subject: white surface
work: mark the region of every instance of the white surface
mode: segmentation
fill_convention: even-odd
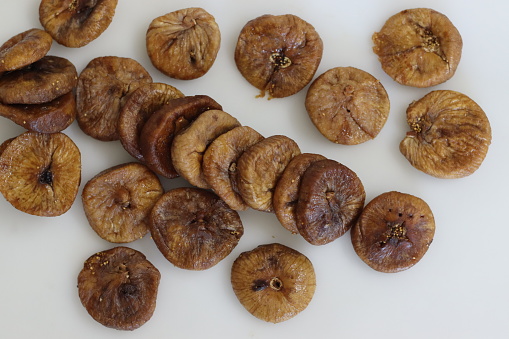
[[[246,233],[231,255],[212,269],[200,273],[177,269],[164,259],[148,236],[128,245],[143,252],[162,273],[156,310],[151,320],[133,333],[109,329],[94,321],[82,306],[77,295],[76,279],[84,260],[97,251],[114,247],[94,234],[86,221],[79,196],[69,212],[58,218],[39,218],[19,212],[0,198],[0,338],[287,338],[509,338],[509,267],[507,260],[509,229],[505,215],[509,168],[507,127],[509,123],[506,100],[509,88],[507,2],[423,1],[305,1],[301,0],[257,1],[120,0],[112,24],[99,39],[80,49],[70,49],[54,44],[50,53],[69,58],[80,72],[92,58],[107,55],[132,57],[144,65],[156,81],[167,82],[189,95],[206,94],[214,98],[243,124],[252,127],[264,135],[283,134],[295,139],[304,152],[316,152],[339,161],[356,171],[366,187],[368,201],[386,191],[397,190],[421,197],[432,207],[437,223],[435,240],[424,258],[412,269],[396,274],[384,274],[373,271],[356,256],[351,245],[349,234],[328,245],[316,247],[282,229],[274,215],[253,211],[241,213]],[[388,17],[403,9],[426,6],[448,15],[464,39],[463,55],[456,75],[449,81],[432,89],[450,89],[466,93],[485,110],[493,127],[493,141],[487,157],[480,169],[470,177],[454,180],[439,180],[415,170],[399,152],[398,146],[407,129],[404,113],[407,105],[432,90],[409,88],[396,84],[382,70],[371,48],[371,34],[380,29]],[[369,72],[382,81],[391,99],[391,111],[387,124],[375,140],[356,146],[337,146],[321,136],[311,123],[304,108],[305,91],[285,99],[255,99],[258,92],[243,79],[234,64],[233,51],[239,31],[248,20],[267,14],[296,14],[314,25],[324,41],[324,54],[317,75],[335,66],[354,66]],[[309,307],[295,318],[277,325],[266,323],[251,316],[237,301],[230,286],[229,273],[232,262],[239,253],[268,242],[281,242],[306,254],[314,264],[317,276],[316,294]],[[151,66],[145,50],[145,31],[153,18],[191,5],[202,7],[215,16],[222,32],[222,45],[215,64],[205,77],[187,82],[166,78]],[[81,148],[83,162],[82,185],[100,170],[132,159],[118,142],[103,143],[84,135],[75,123],[65,131]],[[40,27],[37,0],[0,1],[0,42],[32,27]],[[1,140],[20,134],[24,130],[4,118],[0,125]],[[163,180],[166,188],[187,185],[181,180]]]

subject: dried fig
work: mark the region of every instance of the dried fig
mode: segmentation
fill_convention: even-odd
[[[184,80],[196,79],[206,74],[213,65],[220,47],[221,37],[219,28],[213,16],[201,8],[186,8],[158,17],[151,22],[146,35],[146,46],[149,57],[153,65],[163,73],[173,78]]]
[[[26,213],[39,216],[58,216],[66,212],[74,202],[79,188],[81,177],[81,156],[78,148],[70,138],[62,133],[45,134],[34,132],[25,132],[10,142],[0,156],[0,191],[6,199],[10,203],[17,209]]]
[[[235,294],[242,305],[254,316],[267,322],[278,323],[294,317],[306,308],[311,301],[316,288],[316,278],[313,266],[309,259],[301,253],[284,245],[275,243],[260,246],[250,251],[241,253],[239,257],[234,261],[231,272],[231,283]]]
[[[231,209],[218,197],[214,193],[200,188],[183,187],[171,190],[165,193],[154,206],[150,215],[150,229],[152,237],[161,253],[173,264],[179,268],[191,270],[204,270],[212,267],[226,257],[235,247],[243,234],[243,225],[237,212]]]
[[[170,101],[160,109],[152,114],[143,127],[140,136],[139,142],[141,153],[146,164],[155,172],[167,178],[176,178],[178,174],[173,165],[171,154],[171,148],[174,137],[177,133],[192,122],[201,114],[206,111],[216,109],[221,111],[222,107],[216,101],[209,97],[204,95],[195,95],[174,99]]]
[[[273,201],[273,192],[278,180],[286,167],[293,157],[300,154],[300,150],[296,142],[288,137],[281,135],[275,135],[264,139],[255,144],[245,151],[240,157],[237,162],[237,187],[244,201],[252,208],[260,211],[273,212],[272,199]]]
[[[77,72],[75,66],[68,60],[62,57],[50,56],[46,56],[41,59],[29,65],[14,71],[5,74],[0,77],[0,102],[7,104],[38,104],[50,102],[58,97],[70,92],[75,88],[77,81]]]
[[[78,275],[77,284],[79,297],[84,307],[93,319],[105,326],[119,330],[135,330],[150,320],[155,310],[160,277],[160,272],[141,252],[127,247],[116,247],[111,249],[99,252],[91,256],[84,262],[84,266]]]
[[[403,271],[415,265],[426,253],[433,239],[435,228],[435,223],[431,208],[421,199],[411,195],[393,191],[379,195],[367,204],[351,231],[351,237],[354,250],[364,262],[377,271],[391,273]]]
[[[205,179],[215,193],[229,205],[233,210],[244,210],[249,207],[244,201],[238,190],[236,182],[237,168],[237,162],[239,157],[250,147],[263,139],[263,136],[250,127],[246,126],[239,126],[217,137],[207,148],[203,155],[202,168]]]
[[[264,96],[267,91],[270,98],[280,98],[290,96],[300,91],[311,81],[321,60],[323,51],[323,42],[313,26],[295,15],[286,14],[277,16],[264,15],[250,21],[243,27],[239,35],[235,51],[235,62],[242,76],[252,85],[261,91],[260,96]]]
[[[391,77],[400,84],[417,87],[429,87],[445,82],[453,76],[460,61],[463,43],[460,33],[447,16],[429,8],[416,8],[402,11],[389,18],[379,32],[373,34],[372,38],[374,43],[373,51],[378,57],[384,71]]]
[[[109,27],[114,15],[118,0],[42,0],[39,7],[39,19],[42,25],[57,42],[67,47],[71,47],[75,48],[84,46],[99,37]]]
[[[335,143],[349,145],[359,144],[375,138],[385,124],[389,114],[390,104],[388,96],[383,86],[378,80],[368,73],[359,69],[351,67],[337,67],[327,71],[318,77],[311,85],[307,93],[305,104],[309,117],[318,130],[329,140]]]
[[[287,165],[277,183],[273,195],[273,209],[281,225],[290,231],[295,234],[299,233],[296,222],[295,210],[299,194],[301,180],[304,173],[309,167],[313,163],[317,161],[327,159],[323,156],[318,154],[306,153],[302,153],[295,156]]]
[[[480,106],[467,96],[458,92],[447,90],[438,90],[429,93],[421,99],[410,104],[407,110],[407,121],[411,129],[400,143],[400,151],[414,167],[430,175],[440,178],[460,178],[470,175],[480,167],[488,151],[491,140],[491,128],[488,118]]]
[[[128,96],[119,114],[118,128],[119,138],[123,146],[129,154],[143,163],[144,159],[140,149],[139,138],[142,128],[151,115],[164,105],[168,104],[170,100],[185,96],[177,89],[170,85],[162,83],[149,83],[143,84]]]
[[[298,201],[295,210],[297,228],[306,241],[314,245],[323,245],[329,243],[343,235],[353,226],[363,209],[366,195],[362,183],[356,174],[350,169],[334,160],[329,159],[313,162],[304,173],[300,184]]]
[[[79,76],[77,88],[77,120],[80,127],[86,134],[96,139],[104,141],[111,141],[119,139],[118,128],[119,113],[125,102],[127,97],[141,85],[152,82],[152,78],[142,65],[133,59],[120,57],[109,56],[107,57],[99,57],[91,60]]]
[[[177,134],[174,138],[171,149],[171,155],[174,167],[177,173],[193,185],[202,188],[210,188],[210,187],[204,176],[202,168],[203,155],[208,145],[216,138],[222,134],[240,125],[238,120],[226,112],[219,110],[209,110],[200,115],[189,125]]]
[[[118,165],[103,171],[87,182],[82,191],[82,200],[85,214],[92,228],[101,238],[114,243],[127,243],[143,237],[149,230],[149,214],[153,206],[162,195],[164,190],[157,176],[143,164],[137,163],[129,163]]]

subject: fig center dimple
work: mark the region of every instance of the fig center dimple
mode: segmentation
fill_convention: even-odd
[[[270,281],[270,283],[269,284],[272,289],[278,291],[282,289],[283,287],[283,282],[277,277],[273,277]]]
[[[137,294],[138,289],[136,285],[128,283],[127,283],[120,285],[120,293],[125,296],[133,296]]]
[[[38,180],[39,178],[39,183],[52,186],[53,182],[53,175],[52,171],[48,168],[45,168],[40,174]]]
[[[276,67],[276,69],[286,68],[288,67],[292,64],[291,59],[284,55],[283,51],[279,51],[270,55],[270,60]]]
[[[122,187],[123,188],[118,189],[116,193],[115,200],[116,204],[120,206],[124,210],[129,208],[131,204],[130,201],[130,194],[128,190],[126,188]]]
[[[383,247],[392,239],[398,243],[401,241],[405,241],[409,239],[407,238],[406,234],[407,230],[405,226],[403,221],[403,223],[386,223],[389,228],[389,229],[385,234],[386,239],[380,242],[380,246]]]

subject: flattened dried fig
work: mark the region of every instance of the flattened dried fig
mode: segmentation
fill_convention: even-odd
[[[283,135],[275,135],[262,140],[252,146],[243,153],[238,160],[237,165],[237,187],[244,201],[252,208],[260,211],[273,212],[272,200],[273,196],[273,192],[278,180],[286,167],[293,157],[300,154],[300,150],[295,141]]]
[[[155,205],[150,215],[150,229],[152,237],[161,253],[173,264],[179,268],[193,270],[205,270],[215,265],[227,256],[235,247],[243,234],[243,225],[237,212],[231,209],[218,197],[214,193],[200,188],[183,187],[167,191]]]
[[[0,46],[0,74],[7,71],[13,71],[29,65],[41,59],[47,54],[51,47],[53,40],[51,36],[44,30],[34,28],[18,34],[13,37]]]
[[[384,71],[391,77],[400,84],[417,87],[429,87],[445,82],[453,76],[460,61],[463,45],[461,36],[457,29],[445,15],[429,8],[417,8],[402,11],[389,18],[379,32],[373,34],[374,45],[373,50],[378,57]]]
[[[299,233],[296,223],[295,209],[297,204],[302,176],[312,163],[317,161],[327,159],[323,156],[318,154],[306,153],[302,153],[295,156],[287,165],[278,181],[274,190],[273,199],[273,208],[276,215],[282,226],[295,234]]]
[[[234,292],[241,304],[254,316],[267,322],[278,323],[294,317],[306,308],[312,299],[316,288],[316,278],[313,266],[309,259],[301,253],[284,245],[275,243],[259,246],[251,251],[241,253],[239,257],[234,261],[231,272],[231,281]]]
[[[290,96],[298,92],[306,86],[312,79],[322,58],[323,42],[313,26],[295,15],[286,14],[278,16],[264,15],[248,22],[240,32],[235,51],[235,62],[240,72],[247,81],[255,87],[261,90],[260,96],[264,96],[267,91],[270,98],[280,98]]]
[[[137,163],[128,163],[113,167],[101,172],[87,182],[83,189],[82,200],[85,214],[92,228],[101,238],[114,243],[127,243],[141,238],[148,232],[149,215],[152,208],[164,191],[158,177],[144,165]]]
[[[84,266],[77,277],[78,292],[81,302],[93,319],[105,326],[119,330],[135,330],[147,322],[152,316],[155,309],[160,277],[160,273],[156,267],[152,265],[141,252],[125,247],[116,247],[92,255],[84,262]]]
[[[243,153],[246,150],[264,138],[263,136],[250,127],[246,126],[239,126],[217,137],[207,148],[203,156],[202,168],[205,179],[215,193],[229,205],[233,210],[244,210],[249,207],[244,201],[237,188],[237,163],[238,159]]]
[[[222,134],[240,125],[238,120],[226,112],[219,110],[209,110],[198,116],[193,122],[174,137],[171,149],[171,155],[174,167],[177,173],[193,185],[202,188],[210,188],[210,187],[204,176],[202,168],[203,155],[208,145],[216,138]]]
[[[148,29],[146,37],[146,46],[149,57],[154,66],[163,73],[173,78],[184,80],[196,79],[206,74],[213,65],[220,47],[221,37],[219,28],[213,16],[201,8],[186,8],[164,15],[153,20]]]
[[[142,128],[151,115],[164,105],[168,104],[170,100],[185,96],[179,90],[172,86],[162,83],[148,83],[142,85],[128,96],[119,114],[118,128],[119,138],[123,146],[129,154],[143,163],[144,159],[140,149],[139,138]]]
[[[17,70],[5,74],[0,77],[0,102],[7,104],[38,104],[50,102],[58,97],[70,92],[75,88],[78,76],[75,66],[68,60],[62,57],[50,56],[46,56],[36,62]]]
[[[222,107],[216,101],[209,97],[204,95],[195,95],[174,99],[170,101],[160,109],[152,114],[143,127],[141,132],[139,141],[140,149],[146,164],[155,172],[167,178],[176,178],[178,175],[173,165],[171,154],[171,148],[174,137],[177,133],[192,122],[201,114],[206,111],[216,109],[221,111]]]
[[[435,223],[431,208],[421,199],[411,195],[393,191],[379,195],[367,204],[357,222],[351,230],[351,237],[354,250],[364,262],[377,271],[391,273],[403,271],[415,265],[426,253],[433,239],[435,228]]]
[[[367,72],[351,67],[338,67],[329,70],[318,77],[311,85],[307,93],[305,104],[309,117],[318,130],[329,140],[335,143],[349,145],[359,144],[375,138],[385,124],[389,114],[390,106],[388,95],[380,82]]]
[[[329,159],[313,162],[305,172],[301,180],[299,192],[299,198],[295,209],[297,226],[299,232],[305,240],[314,245],[323,245],[329,243],[343,235],[353,226],[363,209],[366,195],[362,183],[356,174],[350,169],[334,160]]]
[[[39,216],[58,216],[64,213],[70,208],[74,201],[78,191],[81,178],[81,156],[78,148],[70,138],[62,133],[45,134],[34,132],[25,132],[10,142],[0,156],[0,191],[6,199],[10,203],[17,209],[26,213]]]
[[[125,102],[128,95],[137,89],[141,85],[152,82],[152,78],[142,65],[133,59],[120,57],[109,56],[107,57],[99,57],[92,60],[81,73],[78,80],[77,91],[77,120],[80,127],[87,135],[102,141],[111,141],[119,139],[118,128],[119,113]]]
[[[400,151],[414,167],[430,175],[440,178],[460,178],[470,175],[480,167],[488,151],[491,140],[491,127],[488,119],[481,107],[466,95],[454,91],[444,90],[431,92],[419,100],[410,104],[407,110],[407,121],[411,129],[400,143]]]
[[[99,37],[106,29],[110,24],[114,15],[118,0],[42,0],[39,7],[39,18],[42,25],[57,42],[67,47],[71,47],[75,48],[84,46]]]

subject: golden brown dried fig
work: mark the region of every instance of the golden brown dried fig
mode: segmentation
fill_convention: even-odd
[[[82,192],[82,201],[86,217],[94,230],[101,238],[114,243],[126,243],[142,238],[149,230],[149,215],[152,208],[164,191],[158,177],[144,165],[139,163],[127,163],[110,168],[99,173],[86,183]]]
[[[390,106],[389,98],[382,84],[369,73],[353,67],[337,67],[327,71],[319,76],[311,85],[307,93],[305,104],[309,117],[321,134],[334,143],[349,145],[356,145],[375,138],[385,124],[389,114]]]
[[[10,203],[17,209],[26,213],[39,216],[58,216],[66,212],[74,202],[78,191],[81,178],[81,156],[78,148],[70,138],[62,133],[45,134],[34,132],[25,132],[10,142],[0,156],[0,191],[6,199]]]
[[[39,7],[39,19],[42,25],[57,42],[67,47],[81,47],[86,45],[100,36],[109,27],[114,15],[118,0],[42,0]]]
[[[91,256],[84,262],[84,266],[78,275],[77,284],[79,297],[84,307],[93,319],[105,326],[119,330],[135,330],[150,320],[155,310],[160,277],[160,272],[141,252],[127,247],[116,247],[111,249],[99,252]]]
[[[457,29],[445,15],[429,8],[416,8],[402,11],[389,18],[379,32],[373,34],[373,40],[374,44],[373,51],[377,54],[383,69],[387,74],[400,84],[417,87],[429,87],[445,82],[453,76],[460,61],[463,45],[461,36]]]
[[[435,230],[435,223],[432,211],[422,199],[411,195],[393,191],[379,195],[367,204],[357,222],[351,230],[352,243],[355,251],[364,262],[377,271],[391,273],[403,271],[415,265],[426,253],[433,239]]]
[[[219,110],[210,110],[201,114],[189,125],[175,136],[171,148],[171,156],[175,170],[192,185],[201,188],[210,188],[210,187],[204,176],[202,167],[203,155],[207,147],[213,140],[222,134],[240,125],[238,120],[226,112]]]
[[[264,96],[267,91],[270,98],[280,98],[290,96],[300,91],[311,81],[321,60],[323,51],[323,42],[313,26],[295,15],[286,14],[277,16],[271,15],[264,15],[250,21],[243,27],[239,35],[235,51],[235,62],[240,72],[249,83],[261,91],[260,96]]]
[[[241,253],[239,257],[234,261],[231,272],[231,281],[234,292],[241,304],[254,316],[267,322],[278,323],[292,318],[304,310],[312,300],[316,287],[316,278],[313,266],[309,259],[301,253],[284,245],[275,243],[260,246],[250,251]]]
[[[491,140],[491,127],[488,119],[481,107],[466,95],[451,90],[439,90],[431,92],[419,100],[412,103],[407,109],[407,121],[411,129],[400,143],[400,151],[414,167],[430,175],[440,178],[460,178],[470,175],[479,168],[486,156]]]
[[[149,57],[154,66],[163,73],[173,78],[184,80],[196,79],[206,74],[213,65],[220,47],[221,37],[219,28],[213,16],[201,8],[186,8],[164,15],[153,20],[148,29],[146,37],[146,46]]]
[[[218,196],[211,192],[200,188],[184,187],[167,191],[155,205],[150,215],[150,229],[152,237],[161,253],[173,264],[179,268],[191,270],[204,270],[210,268],[220,262],[235,248],[243,234],[243,225],[237,212],[229,208]]]

